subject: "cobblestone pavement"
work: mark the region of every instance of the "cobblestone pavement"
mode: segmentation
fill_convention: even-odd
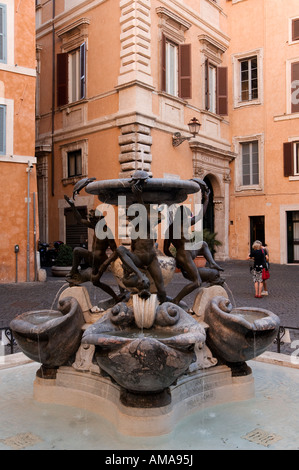
[[[283,327],[299,328],[299,265],[279,265],[271,264],[270,271],[271,277],[268,283],[269,296],[258,299],[254,298],[254,289],[248,261],[230,261],[219,263],[224,269],[223,277],[227,280],[225,287],[233,304],[238,307],[251,306],[268,309],[279,316]],[[64,279],[52,277],[49,269],[46,282],[33,282],[0,284],[0,327],[7,326],[14,317],[26,311],[32,310],[56,308],[58,295],[67,285]],[[173,296],[187,282],[179,272],[174,277],[171,284],[167,286],[167,294]],[[97,305],[100,300],[107,298],[107,294],[96,288],[89,282],[84,286],[88,289],[92,304]],[[281,353],[290,354],[294,352],[294,344],[281,344]],[[111,274],[105,273],[105,280],[117,289],[116,283]],[[290,330],[291,341],[299,340],[299,330]],[[184,299],[191,307],[195,296],[195,292]],[[269,350],[276,351],[278,346],[274,344],[269,347]]]

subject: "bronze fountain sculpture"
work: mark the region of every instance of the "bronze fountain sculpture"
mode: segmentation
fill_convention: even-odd
[[[156,230],[162,219],[160,211],[152,212],[152,205],[165,204],[167,208],[182,204],[189,195],[201,191],[203,195],[203,211],[205,211],[209,195],[206,185],[202,180],[170,180],[153,178],[145,171],[137,171],[130,179],[98,181],[86,178],[76,187],[76,194],[84,188],[87,193],[96,195],[102,203],[118,206],[120,200],[133,208],[128,219],[136,222],[130,246],[117,246],[101,212],[92,213],[85,223],[95,231],[92,253],[74,250],[74,265],[68,278],[69,288],[61,295],[59,311],[26,312],[11,322],[11,328],[21,348],[29,357],[42,364],[42,373],[37,374],[36,396],[41,396],[50,379],[55,381],[55,388],[66,387],[73,395],[92,388],[93,401],[101,403],[115,395],[115,386],[119,395],[117,406],[137,410],[134,432],[140,432],[140,416],[153,421],[153,412],[143,410],[164,409],[174,414],[176,403],[179,411],[185,402],[189,411],[205,402],[202,386],[203,380],[211,380],[218,400],[227,400],[218,390],[218,373],[226,376],[226,386],[233,387],[232,376],[250,375],[250,369],[244,366],[245,362],[266,350],[277,334],[280,319],[271,312],[260,309],[233,309],[222,285],[221,268],[215,261],[205,242],[186,248],[187,239],[183,224],[187,220],[191,229],[199,215],[192,217],[181,205],[167,225],[163,254],[156,247]],[[220,288],[205,306],[204,315],[201,319],[182,301],[194,289],[211,289]],[[84,282],[91,282],[111,296],[112,305],[96,315],[91,313],[91,304],[84,290]],[[62,361],[55,351],[59,348],[64,316],[71,310],[77,320],[76,346],[69,338],[74,336],[72,323],[64,329],[64,348],[67,352]],[[167,297],[167,286],[178,264],[184,277],[190,281],[174,298]],[[116,276],[120,289],[119,295],[101,280],[107,268]],[[210,266],[198,269],[193,262],[197,253],[203,254]],[[91,266],[82,272],[78,272],[78,261],[84,254]],[[148,431],[146,423],[142,432],[166,433],[163,423],[160,430]],[[96,227],[99,220],[105,228],[100,234]],[[67,203],[76,211],[74,202],[66,196]],[[59,402],[67,403],[59,392],[56,398]],[[170,251],[171,243],[176,249],[176,259]],[[190,380],[194,386],[182,392]],[[104,405],[100,412],[109,418]],[[110,257],[105,253],[109,246],[111,250]],[[48,321],[54,316],[60,321]]]

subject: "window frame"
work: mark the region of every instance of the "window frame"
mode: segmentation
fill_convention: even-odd
[[[263,47],[258,49],[244,52],[245,53],[237,53],[232,56],[233,70],[233,90],[234,108],[237,108],[246,106],[259,105],[263,104],[264,98],[263,70]],[[252,58],[253,57],[257,57],[257,79],[258,97],[250,100],[242,101],[241,98],[241,62]]]
[[[57,107],[61,107],[66,105],[70,105],[78,102],[86,98],[86,43],[84,42],[79,46],[66,52],[60,53],[57,56]],[[75,65],[76,80],[73,79],[73,65]],[[73,90],[74,82],[75,84],[75,90]],[[73,95],[73,91],[75,91],[75,96]],[[72,60],[74,56],[76,60]]]
[[[242,142],[240,144],[241,148],[242,168],[242,186],[245,187],[249,187],[256,186],[259,182],[259,154],[258,141],[256,140],[252,140],[254,141]],[[246,166],[249,166],[249,173],[244,173],[244,167],[245,165],[244,160],[246,155],[245,150],[245,145],[248,146],[249,150],[248,155],[249,159],[249,163],[247,164],[246,162]],[[254,173],[254,166],[256,163],[254,161],[254,154],[255,154],[257,153],[257,169],[257,173]],[[249,183],[245,183],[244,180],[245,180],[245,176],[249,176]],[[257,152],[256,152],[255,153],[253,149],[253,145],[257,147]],[[254,176],[257,175],[257,181],[254,181]]]
[[[283,165],[284,177],[288,177],[290,181],[299,181],[299,137],[295,137],[293,138],[283,144]]]
[[[88,140],[84,139],[65,144],[60,146],[62,167],[62,182],[64,186],[69,184],[73,184],[82,178],[88,175]],[[82,174],[75,176],[69,176],[68,155],[71,152],[77,151],[81,149],[81,154]]]
[[[186,100],[192,99],[192,66],[191,62],[192,58],[191,51],[191,44],[177,41],[162,32],[162,53],[161,76],[161,91],[170,96],[181,99]],[[174,90],[175,94],[172,94],[167,86],[167,78],[169,75],[167,68],[167,54],[168,44],[169,44],[177,48],[177,70],[172,73],[178,74],[174,79]]]
[[[237,155],[235,162],[235,192],[250,191],[264,191],[264,133],[251,135],[234,137],[233,140],[234,150]],[[242,146],[241,144],[253,142],[257,140],[258,150],[258,183],[247,185],[243,185],[243,167]]]
[[[170,95],[178,97],[179,95],[179,45],[175,43],[167,38],[165,38],[165,92]],[[173,70],[170,70],[171,66],[170,62],[171,60],[171,56],[173,56]],[[172,55],[170,52],[172,47]]]
[[[257,56],[253,56],[245,59],[242,59],[239,61],[240,65],[240,97],[239,99],[242,103],[255,100],[258,100],[259,93],[258,86],[258,61]],[[248,77],[246,81],[242,79],[242,64],[246,63],[247,62],[248,63],[247,74],[248,72]],[[244,92],[242,84],[244,83],[248,83],[247,94],[248,92],[248,98],[243,98],[243,94]],[[256,60],[256,63],[257,77],[253,77],[253,70],[254,70],[252,66],[253,60]],[[257,80],[257,87],[253,89],[253,80]],[[257,90],[257,96],[253,96],[253,90]]]
[[[82,177],[83,162],[82,157],[82,148],[77,148],[79,149],[75,149],[67,151],[67,165],[68,169],[67,170],[68,178],[71,178]],[[72,175],[70,170],[71,166],[71,157],[73,161],[74,160],[73,164],[74,166],[74,172]],[[80,164],[78,164],[78,159],[80,160]],[[80,171],[77,170],[80,168]]]
[[[214,114],[221,116],[228,116],[228,71],[227,67],[223,67],[216,64],[208,58],[206,58],[205,61],[205,110]],[[211,84],[210,77],[210,70],[213,70],[214,79],[213,88],[213,108],[211,105],[211,95],[210,88]]]
[[[299,141],[295,142],[294,143],[294,150],[293,148],[294,156],[294,176],[299,176]]]
[[[1,141],[1,133],[3,137],[3,147],[2,149],[0,144],[0,155],[2,156],[6,155],[6,141],[7,117],[7,109],[6,105],[2,104],[0,104],[0,113],[1,113],[3,109],[3,125],[2,130],[0,127],[0,143]]]
[[[0,27],[4,30],[1,32],[0,30],[0,36],[2,35],[3,40],[2,43],[2,52],[0,49],[0,63],[6,64],[7,62],[7,5],[2,3],[0,3],[0,10],[2,10],[2,26],[0,21]],[[3,58],[1,58],[1,53],[3,53]]]

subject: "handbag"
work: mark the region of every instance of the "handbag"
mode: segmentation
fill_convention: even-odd
[[[262,280],[266,280],[270,278],[270,275],[269,270],[268,270],[265,268],[263,268],[262,275]]]

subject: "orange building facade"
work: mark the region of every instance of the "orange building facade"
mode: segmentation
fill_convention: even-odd
[[[217,259],[228,259],[230,162],[236,157],[231,149],[228,115],[228,62],[226,52],[229,46],[227,17],[224,11],[225,1],[203,0],[196,2],[189,0],[178,2],[174,0],[63,0],[39,0],[36,7],[37,90],[36,146],[41,241],[51,242],[58,240],[75,245],[85,241],[86,234],[79,232],[73,221],[64,194],[71,196],[75,182],[86,176],[107,179],[129,177],[137,169],[147,170],[156,178],[176,177],[186,179],[197,177],[205,180],[211,189],[211,202],[206,217],[205,226],[215,233],[223,245],[217,251]],[[76,204],[84,214],[99,204],[97,198],[83,191],[76,198]],[[189,133],[188,122],[195,117],[202,124],[199,133],[195,138]],[[176,147],[173,143],[173,135],[178,132],[189,138]],[[201,201],[190,198],[190,204]]]
[[[229,55],[229,106],[230,136],[233,151],[237,156],[231,164],[230,207],[230,257],[234,259],[245,259],[254,240],[259,239],[268,245],[271,262],[284,264],[299,262],[299,90],[299,6],[296,0],[281,1],[247,0],[230,0],[225,3],[230,40]]]
[[[85,176],[107,179],[128,177],[137,169],[149,170],[154,177],[202,178],[211,189],[211,201],[203,225],[216,234],[222,245],[217,250],[216,259],[246,259],[253,240],[260,239],[269,246],[272,263],[295,263],[299,261],[299,136],[298,132],[299,100],[299,12],[296,0],[267,2],[263,0],[203,0],[195,1],[157,0],[38,0],[36,7],[37,90],[36,147],[39,205],[40,240],[50,242],[61,240],[74,246],[85,241],[87,234],[80,232],[73,220],[63,195],[71,196],[74,184]],[[83,215],[99,204],[96,198],[82,191],[75,200]],[[198,135],[191,137],[187,124],[194,116],[202,124]],[[173,141],[174,134],[178,133],[189,138],[176,147]],[[186,202],[199,202],[199,197]]]
[[[38,225],[35,144],[35,82],[36,78],[35,61],[35,6],[33,0],[25,0],[21,2],[12,0],[0,0],[0,7],[0,158],[2,201],[0,212],[1,241],[0,252],[0,282],[30,281],[35,279],[36,272],[35,241],[38,236]],[[34,206],[37,212],[34,215]]]

